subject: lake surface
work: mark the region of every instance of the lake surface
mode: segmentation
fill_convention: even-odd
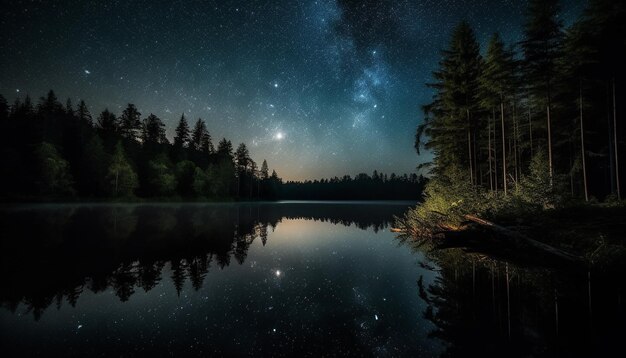
[[[276,203],[188,204],[57,204],[2,207],[0,233],[2,245],[0,335],[2,356],[137,356],[141,355],[368,356],[557,356],[620,355],[626,335],[623,297],[624,281],[622,272],[569,271],[548,267],[535,267],[457,250],[430,251],[388,231],[395,215],[401,215],[411,203],[387,202],[282,202]]]

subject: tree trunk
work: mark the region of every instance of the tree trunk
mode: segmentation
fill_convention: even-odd
[[[616,186],[618,200],[621,200],[620,185],[619,170],[618,147],[617,131],[616,112],[616,107],[615,80],[613,77],[612,86],[613,110],[613,129],[614,139],[613,137],[614,145],[615,166]]]
[[[517,114],[516,109],[517,111],[515,98],[514,97],[513,110],[513,142],[514,162],[515,186],[517,189],[518,177],[518,131]]]
[[[552,188],[553,182],[553,172],[552,151],[551,126],[550,105],[549,101],[548,100],[547,111],[547,126],[548,148],[548,161],[549,167],[550,185]]]
[[[498,183],[497,162],[497,155],[496,134],[496,127],[495,120],[496,122],[495,112],[495,108],[492,108],[492,113],[494,126],[493,127],[494,148],[494,172],[495,190],[497,195],[498,189]]]
[[[530,103],[528,106],[528,115],[529,131],[530,151],[530,157],[532,158],[534,154],[533,153],[533,142],[532,127],[531,110]]]
[[[469,165],[470,177],[470,181],[473,186],[474,182],[473,173],[472,152],[472,145],[471,132],[470,113],[468,108],[466,111],[467,115],[468,129],[467,133],[468,139],[468,151]]]
[[[488,156],[489,170],[489,174],[490,190],[493,191],[494,189],[493,183],[493,179],[492,174],[493,176],[492,167],[492,156],[491,135],[491,120],[489,120],[488,125]]]
[[[583,173],[583,182],[585,201],[588,201],[588,191],[587,182],[586,169],[585,148],[584,135],[583,112],[583,108],[582,85],[582,81],[580,87],[579,105],[580,113],[580,128],[581,150],[582,171]]]
[[[502,99],[500,103],[501,119],[502,142],[502,148],[503,166],[502,164],[503,170],[503,182],[504,194],[506,197],[507,193],[507,180],[506,153],[506,141],[505,137],[504,114],[504,107]]]

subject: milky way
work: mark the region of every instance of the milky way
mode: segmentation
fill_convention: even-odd
[[[60,98],[84,99],[94,115],[107,107],[119,115],[127,102],[135,103],[145,117],[152,112],[167,122],[169,137],[182,112],[194,121],[199,117],[205,120],[213,138],[227,137],[235,143],[244,142],[249,145],[253,159],[260,163],[264,159],[286,179],[315,178],[374,171],[414,172],[419,160],[413,150],[414,129],[423,117],[420,108],[433,94],[426,86],[454,25],[464,18],[472,24],[482,44],[497,30],[510,44],[519,41],[526,1],[338,1],[334,0],[272,1],[153,1],[17,1],[4,5],[0,26],[0,92],[11,102],[15,96],[40,96],[52,88]],[[582,10],[582,1],[568,0],[562,4],[564,23],[570,22]]]

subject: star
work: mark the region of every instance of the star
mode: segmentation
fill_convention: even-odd
[[[87,75],[91,74],[91,71],[90,71],[86,69],[85,68],[84,73]]]

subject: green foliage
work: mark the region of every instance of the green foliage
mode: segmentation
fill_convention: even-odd
[[[118,141],[106,177],[108,193],[113,197],[122,198],[134,197],[134,191],[138,186],[138,179],[137,175],[126,158],[122,144]]]
[[[69,169],[69,165],[67,161],[62,158],[54,146],[50,143],[42,142],[36,150],[36,157],[38,162],[39,178],[38,184],[40,193],[44,195],[55,196],[74,195],[73,182]]]
[[[176,194],[177,182],[176,177],[171,168],[169,161],[164,155],[160,155],[149,163],[150,167],[150,178],[151,176],[150,184],[156,196],[168,196]]]
[[[435,153],[433,172],[437,173],[451,165],[460,165],[465,162],[469,155],[468,142],[468,134],[476,128],[476,122],[472,114],[478,107],[478,101],[479,77],[481,69],[481,59],[478,45],[473,31],[467,22],[462,22],[454,29],[448,49],[444,51],[439,70],[433,73],[436,82],[428,85],[436,89],[436,93],[431,103],[424,106],[425,122],[418,130],[415,146],[417,150],[423,145]],[[429,139],[422,143],[424,135]]]
[[[515,198],[519,200],[521,204],[532,208],[541,209],[545,209],[554,208],[563,204],[565,199],[562,194],[567,191],[564,184],[565,178],[561,175],[555,175],[551,178],[549,174],[547,157],[543,151],[539,151],[532,159],[529,168],[529,174],[523,175],[518,186],[514,193]]]

